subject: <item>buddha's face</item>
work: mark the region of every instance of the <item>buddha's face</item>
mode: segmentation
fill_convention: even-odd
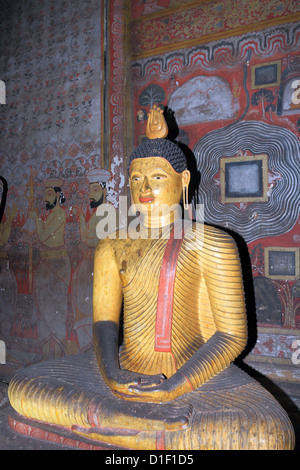
[[[164,206],[172,207],[174,205],[180,203],[182,197],[183,183],[185,181],[189,182],[190,175],[188,169],[181,173],[177,173],[166,159],[159,157],[149,157],[147,158],[138,158],[134,160],[131,165],[130,178],[130,186],[133,203],[139,207],[140,212],[145,214],[150,213],[154,215],[159,213]]]

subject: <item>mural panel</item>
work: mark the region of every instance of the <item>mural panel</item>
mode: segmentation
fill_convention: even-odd
[[[204,203],[204,218],[206,222],[223,227],[246,245],[251,274],[245,279],[247,292],[256,300],[249,307],[250,324],[258,323],[256,344],[252,346],[251,357],[269,362],[275,360],[291,366],[292,346],[300,334],[299,264],[298,257],[300,242],[299,196],[300,166],[300,110],[298,100],[300,73],[299,61],[300,45],[300,23],[283,24],[263,31],[258,30],[229,38],[224,30],[222,40],[215,39],[202,45],[193,42],[192,28],[185,31],[191,35],[180,50],[173,50],[172,43],[183,28],[180,20],[176,34],[165,36],[165,49],[156,49],[160,36],[148,44],[145,34],[142,45],[148,51],[146,55],[139,49],[140,55],[132,64],[135,123],[135,145],[144,137],[149,101],[143,99],[152,90],[157,90],[151,97],[158,105],[165,108],[165,115],[173,118],[173,134],[187,154],[195,181],[199,183],[196,187],[193,203]],[[155,29],[174,13],[171,9],[162,13],[156,12],[139,22]],[[192,6],[185,4],[180,14],[183,22],[189,17],[185,8]],[[263,2],[267,10],[274,2]]]
[[[0,57],[0,79],[6,84],[6,104],[0,106],[0,171],[5,195],[1,209],[0,240],[0,339],[6,342],[7,362],[17,367],[24,364],[85,350],[91,347],[93,254],[97,242],[96,227],[100,219],[96,213],[97,209],[104,201],[117,208],[119,195],[126,191],[124,170],[126,166],[123,143],[124,121],[123,86],[124,82],[123,63],[123,0],[107,2],[97,0],[77,1],[63,1],[56,5],[49,0],[23,2],[18,0],[1,5],[2,12],[0,22],[1,45],[6,51]],[[104,100],[104,57],[111,53],[108,63],[110,79],[105,82],[107,88]],[[105,16],[112,27],[104,30]],[[111,136],[111,142],[105,145],[104,135]],[[108,51],[105,44],[113,46]]]
[[[135,58],[147,57],[164,53],[168,51],[205,43],[223,38],[241,34],[251,31],[260,30],[270,26],[300,20],[300,7],[298,1],[280,0],[252,0],[242,0],[238,2],[231,0],[214,2],[210,1],[186,1],[180,2],[180,9],[178,2],[158,0],[132,0],[132,6],[133,16],[136,20],[132,29],[132,51]]]
[[[283,235],[294,227],[299,217],[299,190],[300,170],[298,165],[300,153],[299,141],[293,132],[279,126],[274,126],[261,121],[243,121],[208,133],[194,146],[194,152],[201,175],[201,184],[199,190],[198,201],[205,203],[205,214],[207,222],[214,223],[236,231],[249,243],[262,237]],[[227,202],[223,204],[220,195],[220,159],[226,157],[232,157],[245,154],[246,151],[255,157],[260,154],[268,154],[268,183],[267,200],[260,202],[246,202],[242,196],[233,203]],[[245,157],[237,157],[241,161],[247,162],[247,153]]]

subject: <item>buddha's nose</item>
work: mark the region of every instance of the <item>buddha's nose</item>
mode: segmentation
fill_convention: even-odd
[[[143,181],[143,183],[141,187],[141,191],[142,193],[147,191],[151,190],[151,189],[148,178],[146,176]]]

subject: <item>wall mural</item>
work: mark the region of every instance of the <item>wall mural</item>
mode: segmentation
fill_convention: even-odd
[[[257,320],[258,334],[250,356],[286,361],[290,366],[294,342],[299,338],[300,330],[299,263],[300,237],[299,233],[300,129],[300,62],[299,57],[300,23],[292,23],[221,40],[195,45],[192,39],[184,44],[185,48],[172,51],[172,35],[166,39],[166,52],[158,55],[156,46],[143,43],[150,51],[145,55],[142,48],[137,51],[136,60],[132,63],[134,107],[136,118],[135,132],[137,144],[144,136],[150,98],[172,115],[175,121],[176,137],[183,147],[187,146],[193,153],[195,162],[194,171],[201,180],[193,202],[204,203],[204,221],[223,227],[240,236],[246,242],[251,264],[253,292],[256,304],[249,313]],[[140,27],[151,24],[151,28],[159,27],[159,21],[170,16],[166,14],[159,16],[159,12],[139,21]],[[181,29],[179,25],[176,34],[180,35]],[[186,19],[182,10],[181,15]]]
[[[6,105],[0,105],[0,168],[2,195],[0,227],[0,338],[5,340],[9,363],[17,365],[86,350],[91,340],[91,300],[92,254],[94,243],[95,205],[105,201],[117,208],[119,195],[126,192],[126,154],[123,140],[125,116],[124,97],[123,0],[104,1],[94,0],[53,3],[49,0],[23,2],[5,3],[6,13],[0,19],[1,39],[7,54],[0,56],[1,79],[6,84]],[[300,48],[299,4],[283,0],[266,0],[262,13],[259,2],[239,2],[240,15],[231,16],[232,10],[221,3],[207,2],[198,5],[188,0],[132,0],[132,17],[136,18],[135,37],[135,57],[132,63],[134,133],[136,146],[145,134],[147,112],[153,103],[168,107],[178,127],[173,129],[179,141],[190,149],[196,158],[194,174],[202,173],[197,197],[205,198],[205,215],[241,235],[246,240],[251,262],[259,333],[253,354],[271,358],[289,359],[300,329],[299,224]],[[102,68],[104,57],[110,67],[110,75],[104,79]],[[254,10],[243,24],[239,20],[250,7]],[[182,8],[176,17],[176,29],[172,29],[177,7]],[[106,31],[102,30],[101,18],[105,18]],[[191,16],[191,5],[196,15]]]
[[[237,231],[249,243],[260,238],[283,235],[294,227],[299,217],[299,192],[300,170],[299,166],[300,146],[296,135],[287,129],[260,121],[242,121],[208,133],[195,145],[194,150],[198,168],[201,174],[201,184],[199,188],[198,201],[205,204],[205,214],[207,222],[214,223]],[[230,177],[226,173],[224,182],[220,177],[220,163],[226,161],[226,157],[233,157],[237,161],[240,155],[239,165],[236,163],[235,173],[233,177],[237,192],[235,198],[236,202],[222,201],[219,193],[224,188],[229,191]],[[252,155],[252,162],[257,162],[259,154],[267,154],[267,175],[252,172],[248,156]],[[252,197],[257,189],[259,178],[267,183],[267,193],[265,202],[256,202],[259,197],[253,197],[249,202],[249,193]]]
[[[91,344],[93,252],[98,240],[96,233],[96,226],[100,219],[96,214],[97,208],[104,202],[116,205],[116,201],[111,172],[100,167],[98,159],[91,158],[85,167],[75,166],[72,170],[81,168],[76,177],[70,167],[69,178],[53,176],[41,180],[43,173],[30,168],[29,178],[18,185],[11,186],[8,191],[6,206],[1,224],[1,294],[3,298],[1,304],[1,334],[5,339],[8,349],[24,351],[28,353],[28,360],[34,356],[46,358],[69,354],[77,350],[82,350]],[[2,173],[9,173],[7,166]],[[11,200],[20,202],[19,206]],[[25,177],[27,168],[23,169]]]
[[[233,98],[233,94],[227,81],[221,77],[215,76],[196,76],[186,82],[175,90],[171,95],[169,99],[168,106],[175,112],[177,124],[181,126],[216,120],[230,119],[234,118],[236,112],[235,105]],[[185,112],[188,108],[189,112]]]
[[[298,21],[300,17],[300,9],[299,2],[287,0],[265,0],[261,1],[255,0],[251,1],[245,0],[238,2],[231,0],[215,2],[211,1],[200,2],[172,0],[168,2],[161,0],[132,0],[132,6],[133,16],[136,20],[132,32],[132,51],[134,58],[139,59],[143,57],[152,57],[170,50],[176,50],[226,38],[265,28],[269,26]]]
[[[93,251],[98,240],[95,230],[100,218],[96,215],[97,207],[105,202],[117,208],[119,195],[125,191],[124,152],[122,141],[123,125],[123,64],[119,57],[122,51],[123,0],[112,1],[104,12],[104,2],[97,0],[62,2],[55,6],[51,0],[41,0],[37,5],[35,1],[7,3],[4,14],[0,19],[1,42],[7,53],[0,57],[1,79],[6,83],[6,106],[0,105],[0,172],[3,192],[0,227],[0,339],[5,341],[8,363],[15,367],[41,360],[70,354],[88,349],[91,345],[93,260]],[[110,65],[112,79],[107,81],[106,103],[104,107],[102,61],[107,51],[104,46],[104,34],[110,34],[109,41],[112,45]],[[112,29],[104,31],[101,20],[105,14]],[[104,134],[111,136],[112,141],[104,146]],[[109,107],[109,113],[101,113]]]

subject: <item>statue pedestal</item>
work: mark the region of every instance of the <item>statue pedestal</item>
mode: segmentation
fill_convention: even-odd
[[[66,428],[59,426],[50,424],[46,424],[37,420],[28,419],[19,415],[11,408],[8,415],[8,423],[10,428],[15,432],[21,435],[31,438],[48,442],[62,446],[62,447],[73,448],[80,450],[127,450],[122,447],[115,446],[79,436]]]

